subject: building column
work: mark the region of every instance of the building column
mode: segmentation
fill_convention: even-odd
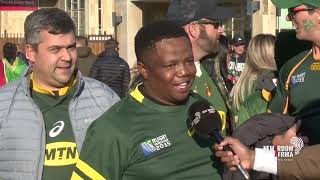
[[[143,20],[142,14],[142,10],[135,4],[129,0],[115,0],[115,11],[117,14],[117,16],[122,16],[122,21],[117,27],[117,36],[119,44],[119,53],[121,57],[127,61],[130,67],[131,68],[136,66],[136,58],[134,48],[134,38],[137,32],[142,26],[143,25],[142,18]]]
[[[85,1],[85,30],[86,34],[99,34],[99,15],[98,4],[98,0],[92,0],[88,1]]]
[[[102,34],[107,33],[105,34],[110,34],[114,35],[114,30],[112,22],[112,12],[114,12],[114,0],[101,0],[102,4],[102,9],[101,16],[102,14],[101,20],[102,30]]]
[[[252,15],[252,37],[258,34],[263,33],[271,34],[275,35],[276,23],[276,8],[271,1],[272,0],[260,0],[260,10],[259,10]]]

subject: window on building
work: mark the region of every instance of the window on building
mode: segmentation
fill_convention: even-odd
[[[84,35],[85,33],[85,7],[84,1],[86,0],[65,0],[65,11],[69,13],[74,22],[76,27],[76,31],[77,35]]]

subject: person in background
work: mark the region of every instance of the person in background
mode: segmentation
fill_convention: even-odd
[[[27,66],[24,59],[21,58],[17,53],[17,46],[13,43],[7,42],[3,47],[3,54],[4,56],[0,62],[0,87],[19,78]]]
[[[98,81],[82,76],[76,68],[77,55],[75,33],[75,26],[70,16],[63,10],[56,8],[41,8],[28,15],[24,24],[25,40],[26,44],[25,49],[31,65],[19,80],[7,84],[0,89],[0,147],[0,179],[17,179],[40,180],[70,179],[74,167],[78,159],[87,128],[94,121],[110,107],[118,101],[119,97],[109,87]]]
[[[233,105],[237,112],[238,119],[237,126],[239,126],[245,121],[251,117],[255,115],[260,113],[267,112],[268,106],[269,101],[271,101],[271,94],[276,87],[276,83],[275,72],[277,69],[276,63],[274,59],[274,48],[276,37],[272,35],[268,34],[258,34],[251,39],[248,46],[246,55],[247,57],[246,65],[240,76],[238,80],[234,86],[231,92],[231,96],[233,100]]]
[[[228,65],[228,68],[231,74],[229,77],[229,79],[233,81],[234,85],[235,84],[244,68],[246,63],[245,46],[245,42],[243,37],[239,36],[236,36],[232,39],[231,44],[232,50],[231,57],[230,61]]]
[[[28,66],[29,66],[29,62],[28,59],[25,54],[24,48],[25,46],[24,47],[24,42],[22,43],[16,44],[18,49],[17,52],[17,56],[21,58],[23,61],[24,59],[25,64]]]
[[[78,69],[79,69],[83,76],[88,76],[91,68],[97,58],[97,56],[93,54],[91,49],[92,48],[88,47],[88,41],[86,37],[82,36],[76,36],[76,44],[78,56],[77,65]]]
[[[130,75],[130,71],[128,63],[123,59],[119,56],[118,49],[118,43],[115,39],[110,39],[105,42],[105,50],[101,54],[93,65],[90,71],[89,76],[90,77],[100,81],[104,83],[110,87],[112,89],[122,98],[125,96],[128,90],[131,78]]]
[[[195,135],[189,137],[186,123],[189,108],[194,102],[204,99],[197,94],[190,91],[196,71],[190,41],[187,34],[181,27],[170,21],[159,21],[141,28],[135,37],[135,50],[138,62],[138,68],[143,78],[142,83],[133,91],[99,118],[88,130],[85,142],[78,163],[71,180],[88,177],[92,179],[133,180],[150,179],[154,180],[169,179],[195,179],[199,180],[222,179],[217,170],[221,167],[218,161],[213,160],[211,149],[212,142]]]

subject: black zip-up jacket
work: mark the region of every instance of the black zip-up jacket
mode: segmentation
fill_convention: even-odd
[[[121,58],[119,56],[118,52],[114,51],[109,51],[101,54],[93,65],[90,71],[89,76],[90,77],[100,81],[106,84],[107,85],[118,94],[121,98],[125,96],[126,92],[127,92],[130,81],[130,71],[129,66],[127,62]]]

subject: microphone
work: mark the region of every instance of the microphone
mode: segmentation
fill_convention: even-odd
[[[221,143],[223,141],[223,137],[221,136],[220,132],[222,128],[222,121],[220,116],[216,109],[207,102],[202,100],[203,101],[198,101],[192,104],[189,109],[188,112],[188,118],[187,122],[189,130],[193,130],[200,136],[204,138],[211,139],[213,138],[217,143]],[[249,179],[250,177],[248,173],[243,167],[240,163],[235,167],[241,172],[245,179]],[[227,145],[223,147],[224,152],[225,151],[230,151],[234,153],[230,146]]]

